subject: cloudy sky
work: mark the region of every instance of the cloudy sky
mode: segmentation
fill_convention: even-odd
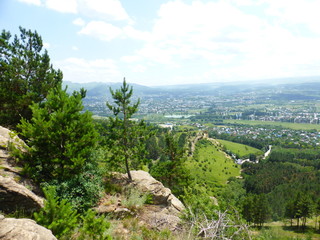
[[[76,82],[121,82],[125,76],[128,82],[152,86],[156,85],[254,80],[287,77],[320,76],[320,0],[143,0],[0,0],[0,27],[13,33],[18,33],[19,26],[37,31],[42,37],[55,68],[60,68],[64,74],[64,80]]]

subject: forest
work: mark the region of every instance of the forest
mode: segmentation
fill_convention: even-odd
[[[51,230],[58,239],[318,239],[320,235],[320,156],[319,149],[311,144],[300,144],[298,139],[288,141],[279,137],[272,138],[262,135],[254,139],[220,132],[216,130],[202,130],[184,127],[164,128],[141,119],[135,119],[141,100],[134,98],[134,89],[124,80],[118,89],[108,89],[113,100],[105,102],[105,108],[112,113],[110,117],[95,119],[90,111],[84,110],[83,101],[86,96],[86,89],[81,89],[68,94],[67,87],[63,87],[63,73],[53,68],[48,52],[44,50],[41,36],[37,33],[20,27],[20,36],[11,36],[10,32],[3,30],[0,39],[0,125],[14,131],[27,145],[26,151],[11,146],[10,150],[23,174],[39,185],[46,200],[44,208],[37,212],[31,213],[14,212],[13,216],[27,216]],[[140,209],[136,203],[132,204],[134,214],[120,219],[116,216],[99,214],[94,209],[105,194],[122,194],[128,196],[134,191],[125,187],[121,188],[111,182],[112,173],[119,172],[127,175],[128,185],[133,181],[131,170],[144,170],[171,190],[174,195],[179,198],[187,208],[181,216],[181,232],[154,229],[138,225],[135,218]],[[113,232],[112,227],[117,220],[132,227],[126,238]],[[135,201],[142,201],[141,205],[153,204],[151,198],[138,192],[135,197]],[[219,127],[221,121],[210,122],[210,116],[204,116],[201,120]],[[250,159],[241,165],[235,163],[235,158]],[[263,159],[263,155],[272,144],[271,154]],[[281,232],[275,232],[272,223],[276,223]],[[209,227],[218,222],[222,222],[218,227]],[[192,119],[198,121],[200,117]]]

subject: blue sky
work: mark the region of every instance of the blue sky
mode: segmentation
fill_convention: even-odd
[[[64,80],[76,82],[121,82],[124,76],[128,82],[151,86],[158,85],[200,83],[232,81],[241,81],[288,77],[320,76],[320,1],[316,0],[194,0],[72,0],[0,0],[0,23],[2,28],[14,34],[18,32],[19,26],[37,31],[42,37],[51,58],[54,68],[60,68],[64,74]]]

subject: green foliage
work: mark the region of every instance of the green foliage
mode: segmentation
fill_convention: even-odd
[[[34,103],[31,107],[33,116],[31,120],[23,119],[18,126],[21,130],[21,135],[27,139],[27,143],[29,147],[28,152],[22,154],[22,158],[26,171],[30,176],[39,181],[50,181],[54,179],[61,181],[68,179],[72,175],[81,173],[82,169],[90,155],[91,151],[95,148],[97,141],[97,133],[92,122],[91,114],[88,112],[80,113],[83,110],[82,99],[85,95],[85,91],[75,92],[70,97],[65,90],[57,89],[53,89],[49,93],[45,102],[38,104]]]
[[[56,237],[59,238],[63,236],[66,237],[70,236],[77,225],[78,218],[79,216],[76,210],[73,209],[71,204],[64,199],[61,200],[56,194],[54,187],[49,187],[43,190],[46,198],[45,204],[43,209],[41,209],[39,213],[34,213],[34,217],[37,223],[51,230]]]
[[[146,152],[145,147],[146,139],[149,138],[150,132],[146,125],[143,121],[135,122],[130,119],[138,110],[140,100],[130,106],[133,89],[128,86],[124,78],[123,84],[120,89],[114,91],[110,88],[111,95],[114,100],[114,106],[107,102],[107,106],[113,113],[115,117],[110,119],[109,136],[107,143],[108,143],[111,154],[109,161],[116,168],[120,169],[124,165],[130,181],[132,180],[130,172],[130,168],[141,168],[141,165],[146,163],[146,157],[145,159]]]
[[[105,220],[107,219],[103,216],[97,217],[95,212],[93,210],[89,209],[85,214],[84,216],[81,216],[82,221],[82,225],[80,229],[79,230],[79,234],[76,239],[83,240],[108,240],[112,239],[111,236],[106,233],[106,230],[108,230],[110,226],[110,223]]]
[[[42,52],[43,44],[42,39],[38,33],[20,27],[20,36],[15,35],[12,41],[10,32],[3,30],[0,39],[0,122],[1,126],[14,127],[20,122],[21,116],[29,121],[33,115],[29,107],[33,102],[38,103],[44,101],[50,89],[57,87],[61,87],[62,79],[62,72],[54,70],[50,63],[50,59],[46,50]]]
[[[226,208],[235,207],[233,208],[238,208],[246,194],[246,191],[243,186],[243,181],[242,179],[238,179],[234,177],[230,177],[232,178],[229,178],[228,184],[221,189],[219,193],[220,200],[226,205]]]
[[[195,183],[192,184],[184,189],[184,194],[182,198],[185,205],[188,207],[189,211],[185,212],[187,213],[186,217],[190,220],[193,216],[189,214],[193,214],[198,216],[203,215],[204,215],[210,219],[214,218],[216,217],[216,213],[215,211],[219,209],[219,207],[212,197],[209,197],[213,195],[212,194],[207,186],[202,184],[202,185]]]
[[[97,217],[95,212],[90,209],[88,211],[84,212],[82,216],[79,215],[77,211],[73,208],[71,203],[64,199],[58,197],[54,186],[49,186],[43,190],[46,198],[45,204],[43,209],[39,212],[34,213],[34,217],[37,223],[51,230],[56,237],[60,239],[74,239],[74,235],[78,239],[92,239],[106,240],[112,238],[105,232],[110,228],[110,224],[104,216]]]
[[[240,176],[240,170],[237,165],[234,164],[233,160],[227,158],[225,154],[220,147],[215,145],[208,140],[202,139],[197,142],[193,155],[192,159],[190,158],[187,162],[186,166],[191,171],[191,176],[200,181],[205,181],[208,185],[220,187],[226,184],[229,178],[233,176]]]
[[[72,205],[76,209],[80,212],[82,212],[95,205],[99,200],[101,196],[103,189],[102,185],[103,181],[102,177],[102,173],[94,159],[90,159],[92,160],[84,166],[82,171],[78,174],[70,176],[69,178],[62,181],[51,181],[50,184],[55,185],[59,196],[64,199],[67,199]]]
[[[254,223],[256,227],[257,226],[262,227],[262,226],[270,217],[270,208],[265,195],[263,194],[259,194],[261,195],[249,195],[245,198],[243,199],[242,210],[242,214],[245,220],[250,223]]]
[[[187,169],[185,164],[186,160],[186,152],[184,148],[179,147],[179,142],[175,137],[173,133],[167,133],[165,136],[165,144],[160,160],[155,163],[155,164],[151,166],[150,174],[158,180],[162,182],[165,186],[169,187],[174,194],[179,195],[183,194],[183,189],[190,184],[191,179],[189,170]]]

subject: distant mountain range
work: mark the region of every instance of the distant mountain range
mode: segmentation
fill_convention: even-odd
[[[149,87],[137,84],[127,83],[134,88],[134,94],[139,97],[142,97],[146,95],[173,95],[182,97],[185,95],[219,95],[240,93],[247,92],[273,92],[278,95],[281,94],[285,96],[285,98],[295,96],[299,99],[304,96],[320,98],[320,77],[306,77],[304,78],[295,78],[273,79],[249,82],[229,82],[213,83],[195,84],[175,85],[167,86]],[[87,90],[87,97],[103,97],[110,96],[109,88],[116,89],[120,88],[123,83],[103,83],[99,82],[83,83],[76,83],[65,81],[63,86],[68,86],[68,92],[73,92],[74,90],[78,90],[83,87]]]

